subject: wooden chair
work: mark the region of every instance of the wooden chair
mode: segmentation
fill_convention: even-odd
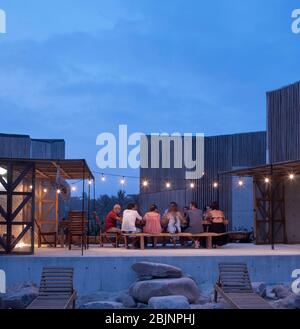
[[[38,296],[26,309],[71,309],[75,308],[76,292],[73,288],[73,268],[69,267],[44,267],[42,273]]]
[[[46,244],[52,247],[57,247],[57,236],[58,236],[56,231],[43,232],[41,228],[41,227],[35,219],[35,221],[38,231],[38,248],[39,248],[43,245],[41,244]],[[50,237],[51,239],[50,241],[46,238]]]
[[[73,242],[73,238],[76,237],[80,239],[81,240],[81,244],[83,244],[85,249],[87,248],[87,225],[88,223],[85,212],[69,212],[68,223],[68,242],[69,248],[71,251],[71,246]]]
[[[218,292],[230,305],[230,306],[236,309],[272,309],[272,306],[266,301],[254,292],[251,283],[246,263],[219,263],[219,279],[215,286],[215,294],[214,298],[216,303],[218,300]]]

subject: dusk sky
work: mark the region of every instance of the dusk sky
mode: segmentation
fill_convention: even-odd
[[[265,92],[300,80],[300,34],[293,34],[291,30],[293,8],[300,8],[300,0],[166,0],[162,1],[144,0],[0,0],[0,8],[7,12],[7,34],[0,34],[0,93],[1,133],[29,134],[32,138],[65,138],[68,158],[86,158],[92,170],[138,176],[138,170],[110,169],[105,170],[97,169],[95,159],[99,148],[96,144],[96,136],[103,132],[117,133],[118,124],[127,124],[130,132],[196,132],[211,135],[264,130],[266,125]],[[113,193],[120,189],[116,179],[101,185],[98,176],[97,193]],[[125,189],[128,193],[138,192],[138,180],[129,181]]]

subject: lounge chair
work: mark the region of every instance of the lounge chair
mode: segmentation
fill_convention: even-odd
[[[272,306],[266,301],[254,292],[251,283],[246,263],[219,263],[219,279],[215,286],[215,302],[219,301],[218,300],[218,293],[229,303],[232,308],[239,309],[272,309]]]
[[[73,288],[73,268],[67,267],[44,267],[43,270],[39,290],[39,294],[37,298],[26,308],[28,309],[70,309],[75,308],[76,292]]]

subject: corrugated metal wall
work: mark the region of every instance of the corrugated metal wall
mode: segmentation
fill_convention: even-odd
[[[145,211],[152,202],[157,203],[161,212],[165,209],[170,201],[177,201],[181,207],[188,204],[192,200],[197,201],[200,207],[202,207],[219,199],[220,205],[225,212],[228,218],[232,218],[232,178],[228,177],[222,176],[219,184],[219,189],[213,189],[213,182],[218,180],[218,173],[240,167],[248,167],[265,164],[266,158],[266,132],[255,132],[230,135],[206,137],[204,143],[205,147],[204,154],[205,154],[204,163],[205,173],[202,179],[195,181],[196,185],[195,189],[191,189],[184,180],[185,174],[185,168],[181,169],[141,169],[140,174],[142,180],[146,178],[149,180],[149,187],[145,188],[141,187],[140,200],[139,198],[141,211]],[[171,192],[165,188],[165,180],[170,180],[172,184]]]
[[[31,143],[30,136],[24,135],[16,135],[0,134],[0,157],[7,158],[30,158],[30,151]]]
[[[0,134],[0,157],[5,158],[24,158],[47,159],[65,159],[65,141],[63,140],[31,139],[30,136],[26,135]]]
[[[32,139],[31,142],[31,158],[38,159],[64,159],[65,157],[65,141],[63,140],[44,140]]]
[[[300,82],[298,82],[274,91],[268,92],[267,95],[267,111],[268,133],[268,145],[270,160],[272,163],[300,159]]]

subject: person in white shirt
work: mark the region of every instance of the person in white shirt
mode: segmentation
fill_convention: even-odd
[[[135,204],[131,203],[129,203],[126,210],[124,210],[123,215],[122,223],[122,227],[121,229],[123,233],[140,233],[141,231],[141,229],[137,228],[136,225],[137,221],[142,221],[142,217],[138,212]]]

